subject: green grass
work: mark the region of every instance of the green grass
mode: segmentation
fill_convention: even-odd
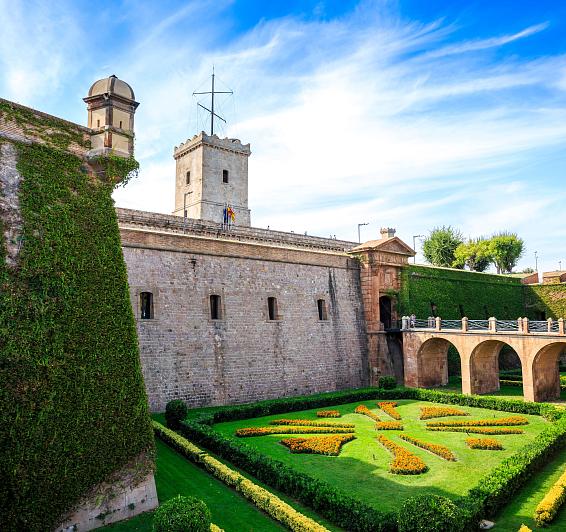
[[[532,518],[535,508],[547,492],[566,469],[566,449],[563,449],[560,453],[533,477],[515,497],[494,520],[496,524],[494,530],[498,532],[516,532],[522,523],[528,526],[533,530],[537,529]],[[566,506],[565,504],[550,526],[544,529],[556,531],[566,530]]]
[[[185,459],[162,442],[157,439],[157,469],[155,477],[159,501],[162,503],[178,494],[194,496],[204,501],[210,509],[213,522],[228,532],[251,531],[275,531],[285,529],[236,492],[195,465]],[[152,528],[152,513],[146,513],[126,521],[110,525],[106,529],[118,532],[149,532]]]
[[[397,431],[382,431],[385,435],[423,459],[430,469],[426,474],[412,476],[392,475],[388,470],[392,455],[377,442],[374,422],[369,418],[352,412],[358,404],[364,404],[385,420],[391,419],[378,409],[374,400],[335,406],[343,415],[338,421],[355,423],[357,439],[345,445],[339,457],[331,457],[316,455],[294,455],[278,442],[286,435],[275,435],[246,438],[245,443],[301,472],[329,483],[381,510],[394,510],[409,496],[424,494],[435,494],[453,497],[463,495],[480,480],[482,476],[534,438],[548,423],[539,416],[526,416],[530,421],[529,425],[522,427],[526,434],[497,436],[505,447],[504,451],[471,450],[465,444],[466,433],[429,432],[424,429],[424,421],[418,420],[420,407],[431,403],[409,400],[400,400],[398,410],[403,419],[405,433],[428,442],[443,444],[452,450],[458,458],[458,462],[448,462],[424,450],[411,445],[399,438]],[[316,409],[306,411],[216,424],[214,429],[229,437],[235,438],[234,433],[237,428],[264,426],[271,420],[283,417],[290,418],[316,419]],[[480,419],[509,416],[509,413],[477,408],[457,406],[471,414],[467,419]]]

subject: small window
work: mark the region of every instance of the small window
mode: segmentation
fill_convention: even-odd
[[[490,316],[489,317],[489,312],[487,306],[488,305],[484,305],[484,309],[485,319],[488,320]]]
[[[222,316],[221,315],[221,295],[210,295],[210,311],[212,320],[220,320]]]
[[[437,317],[437,307],[435,303],[431,301],[430,304],[431,309],[431,313],[433,317]]]
[[[228,183],[229,181],[229,174],[228,170],[223,170],[223,183]]]
[[[153,294],[150,292],[140,292],[140,315],[141,319],[154,319],[153,306]]]
[[[100,119],[98,119],[97,122],[97,127],[100,127]]]
[[[464,318],[465,316],[464,308],[462,304],[459,304],[459,308],[460,318]]]
[[[274,297],[268,297],[268,318],[271,322],[278,319],[278,312],[277,299]]]
[[[122,129],[122,123],[124,122],[120,121],[119,124],[119,128]]]
[[[317,302],[318,312],[318,316],[320,321],[324,321],[328,319],[327,314],[326,303],[324,299],[318,299]]]
[[[188,171],[186,173],[186,185],[189,185],[191,181],[191,173],[192,172]]]

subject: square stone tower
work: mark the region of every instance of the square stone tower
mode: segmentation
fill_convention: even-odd
[[[175,207],[173,214],[183,217],[185,209],[187,218],[192,219],[207,220],[219,223],[224,223],[224,208],[231,207],[235,214],[234,225],[250,226],[250,211],[248,207],[248,158],[251,153],[249,144],[243,145],[238,139],[220,138],[214,134],[210,136],[202,132],[174,149],[176,172]]]

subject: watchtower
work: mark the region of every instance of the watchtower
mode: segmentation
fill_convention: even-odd
[[[88,114],[88,127],[92,129],[90,155],[103,155],[111,152],[123,156],[128,157],[133,155],[134,123],[134,115],[139,103],[135,101],[135,97],[132,88],[125,82],[113,76],[96,81],[89,90],[88,96],[83,99],[87,104]]]
[[[248,207],[248,158],[251,153],[249,144],[243,145],[238,139],[222,138],[202,132],[175,148],[176,172],[175,207],[173,214],[193,219],[209,220],[219,223],[226,223],[225,210],[230,207],[234,213],[234,224],[242,226],[250,226],[250,211]]]

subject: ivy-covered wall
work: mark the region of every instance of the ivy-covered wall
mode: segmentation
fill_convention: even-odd
[[[100,179],[83,160],[66,149],[70,142],[82,143],[81,136],[62,129],[62,135],[46,145],[14,143],[17,154],[17,170],[22,179],[19,190],[19,207],[23,225],[16,266],[7,265],[4,229],[0,233],[0,476],[0,530],[52,530],[64,512],[68,510],[93,486],[136,458],[142,457],[144,475],[153,465],[153,440],[140,365],[135,325],[128,293],[128,285],[116,216],[112,199],[113,179]],[[33,123],[32,127],[41,129],[41,124]]]
[[[536,319],[547,318],[566,318],[566,283],[560,284],[530,285],[525,287],[525,303],[528,316]]]
[[[401,270],[401,289],[399,295],[399,315],[409,315],[413,313],[421,320],[433,315],[431,304],[436,305],[436,314],[444,319],[459,319],[464,315],[471,319],[485,319],[492,316],[502,319],[514,319],[525,315],[523,299],[523,286],[518,278],[506,276],[416,265],[408,265]]]

